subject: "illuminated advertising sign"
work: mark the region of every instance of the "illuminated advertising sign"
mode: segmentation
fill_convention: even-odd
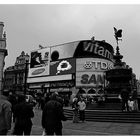
[[[71,42],[67,43],[40,49],[38,50],[32,51],[30,55],[30,62],[28,76],[27,82],[31,83],[42,82],[65,80],[71,80],[74,72],[77,75],[78,72],[87,72],[87,74],[91,72],[95,73],[98,72],[102,73],[106,70],[111,69],[113,66],[113,57],[114,51],[112,46],[104,41],[90,40],[81,40],[83,41],[79,41]],[[77,59],[76,63],[75,59]],[[77,82],[77,78],[76,76],[76,80]]]
[[[99,41],[95,40],[95,41],[88,40],[86,41],[80,41],[80,42],[77,47],[74,54],[74,57],[78,58],[85,57],[100,58],[108,59],[109,60],[113,60],[113,57],[114,51],[112,46],[104,41]]]
[[[104,73],[105,71],[113,68],[113,63],[112,61],[100,58],[80,58],[76,60],[76,86],[86,86],[95,87],[100,85],[104,86],[104,85],[106,82],[104,78]]]
[[[66,43],[61,45],[52,46],[51,49],[51,61],[56,61],[57,60],[69,58],[73,58],[73,57],[75,50],[79,43],[79,41],[75,41],[75,42]]]
[[[29,87],[30,88],[42,88],[42,84],[40,83],[32,83],[34,84],[30,84]],[[49,87],[49,83],[45,83],[44,85],[43,83],[43,87]]]
[[[29,73],[28,77],[33,77],[40,76],[49,75],[50,58],[50,48],[43,48],[45,49],[35,50],[37,51],[32,51],[30,57]]]
[[[45,82],[58,81],[64,80],[62,81],[67,80],[72,80],[72,74],[68,74],[66,75],[61,75],[53,76],[49,76],[35,77],[28,77],[27,79],[27,83],[34,83]]]
[[[58,81],[60,82],[52,82],[50,83],[50,87],[54,88],[57,87],[73,87],[74,85],[74,81],[60,81],[62,82]]]
[[[90,40],[84,40],[80,41],[76,41],[62,44],[58,45],[52,46],[49,47],[51,51],[50,57],[50,61],[56,61],[61,59],[74,58],[90,57],[95,58],[102,58],[110,60],[113,60],[114,49],[113,48],[111,45],[104,41]]]
[[[113,62],[105,59],[97,58],[79,58],[81,59],[77,59],[76,62],[76,72],[79,71],[103,71],[112,69],[114,67],[113,64],[114,66]]]
[[[50,75],[57,75],[70,74],[75,73],[75,68],[76,70],[75,65],[75,59],[64,59],[66,60],[62,60],[51,62],[50,65]]]
[[[98,84],[98,86],[101,85],[103,86],[104,84],[104,73],[102,72],[80,72],[76,73],[76,86],[84,86],[89,87],[87,86],[96,87]]]

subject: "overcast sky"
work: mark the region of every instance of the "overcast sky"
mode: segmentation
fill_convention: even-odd
[[[127,5],[110,5],[80,4],[74,5],[67,4],[63,5],[59,4],[51,5],[52,4],[32,5],[10,5],[4,5],[0,4],[0,21],[4,22],[4,29],[7,35],[7,45],[8,55],[5,59],[5,68],[9,66],[14,65],[16,57],[20,55],[22,51],[29,53],[34,49],[38,49],[38,45],[40,44],[43,46],[51,46],[79,40],[91,39],[92,36],[95,36],[95,39],[100,40],[105,40],[109,43],[116,49],[116,42],[114,36],[114,32],[113,27],[123,30],[122,37],[123,41],[119,43],[120,49],[120,53],[124,56],[123,61],[124,61],[133,68],[133,71],[139,79],[140,75],[140,4],[132,5],[133,4]]]

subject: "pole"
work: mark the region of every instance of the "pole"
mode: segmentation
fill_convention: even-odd
[[[24,87],[24,93],[26,96],[27,84],[27,76],[28,64],[28,60],[26,60],[25,65],[25,74]]]
[[[105,80],[106,76],[105,78],[105,73],[103,74],[104,80],[104,84],[103,82],[104,90],[103,88],[104,92],[103,90],[105,96]]]

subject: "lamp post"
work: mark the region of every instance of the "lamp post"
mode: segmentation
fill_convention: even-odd
[[[29,62],[28,64],[29,60],[26,60],[25,65],[25,74],[24,87],[24,93],[26,96],[27,84],[27,78],[28,70],[28,66]]]

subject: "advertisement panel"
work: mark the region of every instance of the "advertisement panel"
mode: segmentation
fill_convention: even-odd
[[[55,82],[57,81],[53,82],[50,82],[50,86],[51,88],[62,87],[73,87],[74,85],[74,81],[70,80],[66,80],[68,81],[61,81]]]
[[[101,58],[80,58],[76,60],[76,86],[84,87],[82,86],[88,87],[88,86],[93,87],[102,86],[100,85],[105,86],[106,81],[105,80],[104,73],[105,71],[113,68],[113,62],[109,60]]]
[[[51,47],[51,61],[54,61],[62,59],[74,57],[75,58],[91,57],[94,58],[101,58],[109,60],[111,60],[112,62],[113,58],[114,50],[112,46],[108,43],[104,41],[92,40],[83,40],[79,41],[71,42],[54,46]]]
[[[50,65],[50,75],[59,75],[70,74],[75,73],[75,68],[76,70],[75,66],[76,60],[72,58],[70,59],[65,59],[57,61],[51,62]]]
[[[43,48],[43,49],[32,51],[30,55],[30,61],[29,70],[28,77],[33,77],[40,76],[49,75],[50,59],[50,48]]]
[[[77,59],[76,62],[76,72],[81,71],[103,71],[111,69],[114,67],[113,64],[114,66],[113,62],[105,59],[97,58],[79,58],[81,59]]]
[[[60,45],[55,46],[51,47],[51,61],[54,61],[62,59],[71,58],[73,57],[75,50],[76,49],[78,44],[79,44],[79,41],[74,41],[76,42],[71,42]]]
[[[42,84],[44,88],[45,87],[49,87],[49,83],[41,84],[43,83],[31,83],[33,84],[29,84],[29,88],[31,89],[32,88],[33,89],[38,88],[42,88]]]
[[[86,59],[86,57],[99,58],[103,58],[109,60],[113,60],[114,49],[113,48],[111,45],[104,41],[90,40],[83,40],[82,42],[81,40],[77,47],[74,54],[74,57],[79,58],[85,57]]]
[[[79,87],[77,86],[82,87],[92,87],[101,86],[102,85],[103,87],[105,82],[104,79],[105,81],[104,77],[104,73],[102,72],[80,72],[76,73],[76,86]]]
[[[72,80],[72,74],[66,74],[68,75],[64,75],[50,76],[36,77],[31,78],[33,77],[30,78],[27,78],[27,83],[33,83],[46,82],[55,81],[68,80]]]

